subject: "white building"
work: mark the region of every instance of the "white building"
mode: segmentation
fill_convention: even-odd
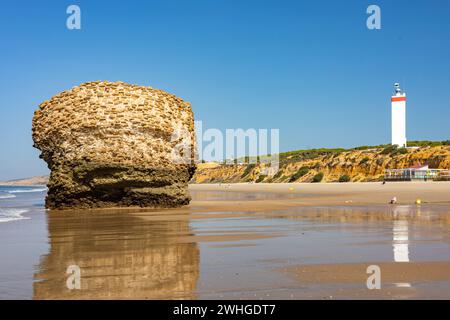
[[[386,169],[384,175],[384,179],[387,181],[415,181],[419,180],[426,181],[450,181],[450,170],[446,169],[430,169],[428,165],[418,165],[413,167],[401,169]]]
[[[394,84],[395,89],[395,93],[391,98],[391,144],[400,147],[406,147],[406,95],[400,88],[399,82]]]

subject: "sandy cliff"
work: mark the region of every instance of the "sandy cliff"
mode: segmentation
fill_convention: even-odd
[[[20,179],[17,179],[5,181],[0,181],[0,185],[13,186],[25,186],[42,185],[46,185],[48,182],[48,176],[37,176],[33,177]]]
[[[423,147],[415,149],[404,149],[390,152],[382,148],[363,150],[354,150],[331,152],[308,152],[288,154],[280,157],[280,170],[272,177],[261,175],[262,169],[262,164],[249,164],[225,165],[208,163],[199,165],[196,173],[191,182],[196,183],[273,182],[311,182],[316,174],[323,173],[322,182],[335,182],[345,175],[352,181],[374,181],[383,180],[384,169],[395,168],[405,168],[417,165],[427,164],[432,168],[450,169],[450,146],[437,146],[435,147]]]

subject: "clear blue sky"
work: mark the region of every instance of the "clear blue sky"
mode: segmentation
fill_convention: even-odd
[[[277,1],[251,0],[79,1],[42,1],[4,0],[0,6],[0,180],[48,173],[46,166],[32,146],[31,133],[31,119],[38,104],[61,91],[87,81],[99,80],[122,81],[155,87],[175,94],[192,103],[196,119],[202,121],[205,128],[280,128],[281,151],[315,147],[347,147],[390,142],[389,101],[393,83],[399,81],[408,93],[407,136],[410,140],[444,140],[450,138],[450,0],[417,1]],[[82,30],[71,31],[66,28],[66,7],[71,4],[80,5],[82,12]],[[382,29],[373,31],[366,28],[366,9],[369,4],[378,4],[382,11]]]

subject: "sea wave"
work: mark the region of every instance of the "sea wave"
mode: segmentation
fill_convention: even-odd
[[[47,191],[47,188],[33,188],[31,189],[20,189],[8,190],[7,192],[12,194],[17,193],[23,193],[38,192],[42,192]]]
[[[15,198],[16,196],[14,194],[4,193],[0,193],[0,199],[6,199]]]
[[[25,209],[9,208],[0,208],[0,223],[26,219],[30,219],[31,218],[22,216],[22,214],[23,214],[29,211],[30,210]]]

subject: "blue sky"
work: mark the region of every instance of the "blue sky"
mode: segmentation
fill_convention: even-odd
[[[421,1],[263,1],[244,0],[94,1],[2,1],[0,8],[0,180],[47,173],[46,164],[38,158],[39,152],[32,147],[31,132],[31,118],[39,103],[64,90],[87,81],[99,80],[122,81],[155,87],[175,94],[192,103],[196,119],[203,121],[204,128],[280,128],[280,147],[283,151],[314,147],[348,147],[390,142],[390,96],[394,82],[400,81],[408,96],[407,115],[407,137],[411,140],[444,140],[450,138],[450,2],[445,0]],[[72,4],[80,5],[82,13],[82,30],[66,29],[66,8]],[[382,30],[369,30],[366,26],[366,9],[371,3],[381,6]]]

